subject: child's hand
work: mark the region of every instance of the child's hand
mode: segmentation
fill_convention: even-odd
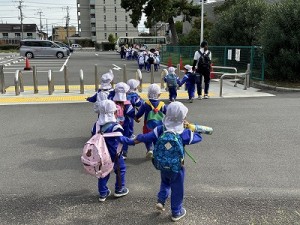
[[[140,123],[140,119],[139,119],[135,117],[134,120],[138,123]]]
[[[134,139],[134,143],[137,144],[138,144],[140,143],[141,142],[136,139]]]
[[[185,128],[187,128],[189,124],[190,123],[186,120],[184,120],[184,124],[183,122]]]

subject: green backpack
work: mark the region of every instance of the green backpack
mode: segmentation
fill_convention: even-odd
[[[156,108],[155,108],[149,100],[146,101],[146,103],[153,109],[148,113],[147,117],[147,121],[146,124],[147,128],[153,130],[154,128],[163,124],[162,121],[162,120],[164,117],[165,116],[161,110],[161,108],[165,105],[164,102],[161,101]]]

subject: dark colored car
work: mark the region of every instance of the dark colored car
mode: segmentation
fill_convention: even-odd
[[[54,42],[61,47],[67,48],[70,52],[73,52],[73,48],[64,43],[56,41]]]

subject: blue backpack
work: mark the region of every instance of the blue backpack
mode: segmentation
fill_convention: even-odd
[[[184,149],[181,137],[177,134],[173,132],[169,131],[164,131],[164,132],[158,139],[155,145],[153,153],[153,157],[152,162],[154,166],[157,170],[166,171],[171,171],[177,173],[180,171],[184,161]]]

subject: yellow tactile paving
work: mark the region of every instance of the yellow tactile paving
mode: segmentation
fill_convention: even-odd
[[[47,95],[48,86],[38,86],[39,94],[33,94],[33,86],[25,86],[24,89],[25,93],[22,93],[18,96],[13,96],[15,90],[12,86],[7,88],[6,91],[7,94],[0,94],[0,104],[7,104],[30,103],[44,103],[67,102],[84,102],[87,97],[93,95],[95,86],[93,85],[85,85],[85,89],[88,93],[83,94],[79,94],[80,85],[70,85],[69,88],[71,93],[63,93],[65,86],[61,85],[55,86],[55,90],[59,92],[53,92],[53,95]],[[187,99],[188,97],[187,91],[179,90],[177,99]],[[144,99],[147,99],[147,89],[144,89],[150,85],[147,83],[143,85],[144,91],[138,94]],[[161,99],[168,99],[168,92],[162,92]],[[210,93],[210,96],[216,96],[216,93]]]

